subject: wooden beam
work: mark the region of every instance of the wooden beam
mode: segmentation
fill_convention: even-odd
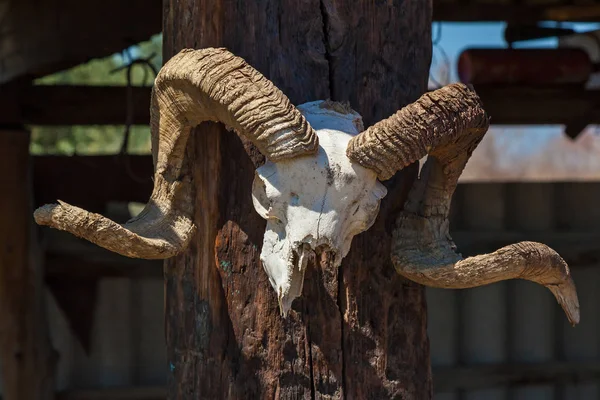
[[[100,389],[76,390],[65,391],[58,394],[57,396],[57,400],[164,400],[166,397],[166,388],[161,386],[155,387],[138,387],[122,388]]]
[[[0,199],[0,360],[2,367],[3,395],[5,400],[38,399],[48,400],[53,398],[55,357],[51,344],[45,316],[45,309],[42,264],[33,234],[33,223],[31,215],[29,167],[29,136],[27,132],[19,131],[0,131],[0,185],[2,192]]]
[[[151,193],[153,186],[152,178],[153,174],[152,156],[148,155],[128,155],[123,157],[113,156],[33,156],[33,178],[35,194],[35,205],[40,206],[47,203],[53,203],[59,199],[95,212],[102,212],[109,201],[124,202],[137,202],[146,203]]]
[[[108,256],[109,253],[101,254],[90,248],[88,253],[80,255],[60,254],[51,252],[46,255],[46,276],[49,278],[75,277],[83,279],[122,278],[130,278],[134,279],[147,278],[152,278],[163,279],[163,262],[154,260],[140,260],[128,259],[118,255],[112,256]],[[98,257],[101,260],[93,260]]]
[[[126,87],[62,86],[33,86],[3,93],[0,97],[0,109],[4,110],[0,115],[0,124],[5,126],[26,123],[36,125],[81,125],[124,124],[126,116]],[[476,85],[475,87],[492,119],[493,125],[517,125],[570,124],[583,121],[588,124],[600,124],[600,90],[585,91],[582,87],[567,85],[559,85],[552,87],[535,87],[484,85]],[[133,94],[135,107],[133,115],[133,123],[148,125],[150,117],[149,112],[151,87],[134,87]]]
[[[600,363],[596,362],[549,362],[537,364],[517,364],[483,365],[460,367],[433,367],[434,389],[436,393],[448,392],[456,390],[473,390],[505,386],[517,386],[548,384],[579,384],[600,379]]]
[[[560,124],[569,125],[573,123],[600,124],[600,91],[596,90],[587,91],[580,87],[567,86],[567,85],[551,87],[536,87],[481,85],[475,85],[475,89],[481,98],[485,108],[491,117],[491,123],[497,125],[531,125]]]
[[[127,115],[126,103],[127,88],[122,86],[95,86],[40,85],[36,86],[12,87],[2,92],[0,99],[0,107],[3,111],[0,116],[0,125],[7,125],[23,123],[35,125],[120,125],[125,124]],[[148,125],[150,120],[149,112],[151,91],[151,87],[132,87],[132,93],[134,108],[132,116],[133,124]]]
[[[46,279],[60,278],[67,276],[84,279],[98,279],[110,277],[137,278],[163,278],[163,260],[149,260],[125,257],[109,251],[89,242],[71,235],[65,232],[42,227],[46,266]]]
[[[564,0],[563,4],[541,5],[531,5],[524,1],[519,4],[510,4],[482,2],[478,3],[471,1],[456,1],[434,0],[433,15],[433,21],[452,22],[484,22],[503,21],[527,23],[542,21],[548,21],[595,22],[600,21],[600,3],[584,5],[570,5]]]
[[[119,388],[97,389],[89,389],[67,390],[56,393],[56,400],[164,400],[166,397],[166,388],[161,386],[149,386],[145,387],[127,387]],[[0,399],[7,400],[3,395]]]
[[[4,83],[19,77],[32,78],[42,76],[86,62],[93,58],[105,57],[151,37],[161,31],[162,2],[158,0],[90,0],[86,1],[72,0],[55,1],[51,0],[4,0],[0,7],[0,83]]]

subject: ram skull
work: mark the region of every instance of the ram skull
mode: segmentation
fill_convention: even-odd
[[[34,214],[36,222],[69,232],[124,256],[149,259],[164,259],[177,255],[186,248],[194,233],[192,192],[190,178],[182,172],[186,145],[191,129],[205,121],[218,121],[249,139],[269,161],[258,169],[253,187],[253,199],[257,212],[267,220],[261,259],[270,281],[277,293],[282,314],[287,313],[294,298],[300,295],[307,259],[315,252],[329,252],[337,267],[348,252],[353,236],[367,229],[373,222],[377,214],[380,200],[387,192],[374,171],[350,161],[345,154],[347,143],[362,130],[362,121],[359,115],[343,104],[327,101],[309,103],[297,109],[274,85],[242,59],[223,49],[208,48],[200,50],[183,50],[164,65],[156,78],[151,101],[151,127],[154,168],[154,188],[149,202],[139,215],[122,225],[102,216],[62,202],[41,207]]]
[[[347,143],[362,130],[362,119],[358,114],[342,104],[326,101],[317,101],[297,107],[317,132],[320,146],[316,155],[312,157],[302,157],[276,163],[268,162],[257,170],[253,188],[253,198],[256,211],[268,221],[261,254],[261,260],[270,280],[278,295],[282,313],[286,314],[295,298],[301,295],[307,262],[313,252],[328,252],[334,268],[338,267],[350,249],[352,239],[355,235],[368,229],[374,222],[378,213],[380,201],[386,194],[386,189],[378,180],[375,172],[350,161],[346,155]]]

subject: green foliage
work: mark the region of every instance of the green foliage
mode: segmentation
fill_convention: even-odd
[[[34,154],[114,154],[119,152],[124,138],[125,126],[63,126],[59,127],[37,126],[31,126],[32,139],[30,151]],[[93,60],[89,62],[61,72],[38,79],[34,84],[45,85],[65,84],[78,85],[104,85],[123,86],[127,85],[126,68],[119,69],[129,63],[132,59],[145,59],[154,54],[151,62],[158,71],[162,63],[162,35],[156,35],[146,42],[141,43],[128,49],[121,54],[115,54],[103,59]],[[131,126],[127,152],[131,153],[140,154],[150,153],[150,134],[148,126]],[[137,64],[132,71],[132,85],[151,85],[154,77],[150,68]]]
[[[115,154],[119,152],[124,138],[125,126],[69,126],[51,127],[31,126],[32,131],[30,150],[32,154],[58,154],[67,155]],[[131,126],[127,152],[133,154],[150,154],[150,132],[148,126]]]

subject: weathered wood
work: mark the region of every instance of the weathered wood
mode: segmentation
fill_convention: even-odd
[[[29,136],[27,132],[19,131],[0,131],[0,186],[3,194],[0,198],[0,296],[0,351],[4,400],[20,400],[24,399],[41,400],[52,399],[54,394],[54,377],[55,355],[51,347],[45,311],[42,265],[34,238],[30,241],[33,231],[31,213],[29,167]]]
[[[596,362],[546,362],[542,363],[520,364],[502,364],[482,365],[463,367],[439,367],[433,368],[435,392],[444,392],[457,389],[472,390],[514,385],[523,386],[527,385],[581,383],[595,381],[600,378],[600,364]]]
[[[91,59],[110,55],[149,38],[160,31],[161,8],[159,0],[136,0],[123,2],[119,0],[99,0],[89,1],[63,0],[58,2],[51,0],[4,0],[0,5],[0,58],[1,62],[0,75],[0,84],[19,77],[29,78],[42,76],[86,62]]]
[[[12,85],[6,89],[1,89],[0,108],[4,110],[0,117],[0,125],[23,123],[38,125],[124,125],[127,120],[127,86],[89,86],[67,85],[28,85],[22,86]],[[133,109],[131,122],[135,124],[148,125],[149,121],[150,98],[151,88],[147,87],[136,86],[131,89]]]
[[[399,278],[391,267],[388,223],[401,205],[416,171],[412,167],[388,184],[390,190],[374,228],[354,239],[354,248],[339,271],[329,268],[327,259],[308,269],[302,298],[295,302],[287,320],[279,316],[275,295],[257,258],[265,224],[253,210],[250,193],[254,167],[237,137],[213,124],[199,127],[188,146],[189,167],[196,189],[196,220],[199,230],[187,253],[166,262],[166,329],[170,375],[168,393],[170,399],[193,398],[235,399],[240,398],[431,398],[424,289]],[[430,3],[417,0],[400,2],[259,0],[242,2],[175,0],[164,2],[164,60],[185,47],[224,46],[247,61],[273,81],[295,104],[320,99],[350,100],[353,107],[363,115],[367,124],[389,115],[425,92],[430,59]]]

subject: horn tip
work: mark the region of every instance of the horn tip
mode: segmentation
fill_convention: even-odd
[[[57,209],[61,207],[61,204],[47,204],[36,209],[33,214],[34,219],[37,225],[52,225],[52,220],[57,211]]]
[[[573,282],[570,280],[566,282],[558,285],[549,286],[549,288],[554,295],[566,314],[566,316],[572,326],[576,326],[580,321],[580,308],[577,293]]]

